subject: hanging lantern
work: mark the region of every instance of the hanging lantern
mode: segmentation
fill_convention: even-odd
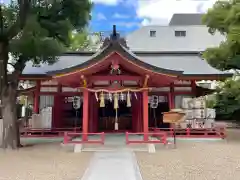
[[[128,90],[127,97],[127,107],[131,107],[131,103],[130,94]]]
[[[97,92],[95,92],[95,97],[98,103],[99,98],[98,97]]]
[[[151,98],[150,105],[151,108],[157,108],[158,107],[159,99],[158,101],[158,96],[153,95]]]
[[[118,94],[116,92],[114,95],[114,109],[118,109],[119,108],[118,101]]]
[[[100,107],[105,107],[104,95],[103,92],[100,94]]]
[[[73,102],[73,108],[75,109],[79,109],[81,106],[81,102],[80,97],[76,96],[74,96],[73,99],[72,104]]]

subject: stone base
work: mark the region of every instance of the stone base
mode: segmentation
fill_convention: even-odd
[[[151,153],[155,153],[156,152],[155,145],[156,144],[150,144],[146,145],[148,146],[148,152]]]
[[[75,145],[74,146],[74,153],[78,153],[82,152],[83,146],[82,144],[77,144]]]

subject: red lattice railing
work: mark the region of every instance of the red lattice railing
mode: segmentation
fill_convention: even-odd
[[[167,144],[167,133],[165,132],[154,132],[144,133],[138,132],[140,133],[134,133],[126,132],[125,134],[126,140],[126,144],[155,144],[161,143],[165,145]],[[142,135],[143,137],[143,139],[136,140],[132,140],[128,137],[132,135]],[[157,137],[157,139],[152,140],[151,137]],[[147,136],[147,140],[144,139],[144,136]]]
[[[166,132],[168,137],[172,137],[174,136],[174,132],[175,130],[175,135],[176,137],[189,138],[219,138],[223,139],[226,138],[226,129],[223,127],[219,127],[217,128],[175,128],[177,129],[171,128],[149,128],[150,131],[157,132]]]
[[[105,138],[105,134],[104,132],[98,133],[84,133],[68,132],[64,132],[64,137],[63,144],[104,144]],[[100,138],[96,140],[97,139],[91,139],[90,140],[89,135],[98,135]],[[81,139],[76,139],[79,137]]]
[[[20,131],[21,137],[62,137],[64,136],[64,132],[66,131],[75,132],[81,132],[81,128],[79,127],[75,127],[77,128],[54,128],[50,129],[46,128],[25,128]]]

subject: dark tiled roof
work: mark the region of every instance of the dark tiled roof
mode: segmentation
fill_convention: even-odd
[[[160,66],[156,66],[156,65],[143,60],[130,51],[125,47],[117,41],[113,41],[103,48],[98,52],[90,57],[89,58],[89,59],[85,61],[80,64],[62,69],[49,71],[48,70],[47,74],[51,75],[64,73],[74,71],[74,70],[86,67],[91,64],[95,63],[101,60],[112,52],[117,52],[127,59],[141,66],[145,67],[154,72],[166,73],[178,75],[181,75],[183,71],[181,70],[176,70],[169,68],[163,68]]]
[[[204,60],[203,61],[197,52],[190,53],[186,52],[185,53],[181,52],[174,52],[156,53],[158,52],[153,53],[149,53],[139,52],[141,53],[131,54],[143,62],[153,67],[176,71],[183,71],[183,75],[198,75],[196,76],[205,75],[223,75],[227,73],[218,70],[212,67]],[[89,61],[97,55],[86,54],[82,53],[74,53],[70,54],[66,54],[59,57],[59,61],[52,65],[42,64],[41,67],[33,67],[31,62],[28,62],[26,67],[22,73],[26,75],[36,74],[40,75],[41,74],[45,74],[45,75],[49,72],[59,71],[67,69],[71,69],[77,66],[81,66],[84,64],[89,63]]]
[[[169,24],[171,26],[177,26],[194,25],[202,25],[202,18],[203,14],[174,14],[172,17],[172,18]]]

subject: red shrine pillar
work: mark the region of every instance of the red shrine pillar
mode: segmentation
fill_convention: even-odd
[[[143,102],[142,100],[143,104],[143,133],[148,133],[149,128],[148,125],[148,91],[143,91]],[[148,134],[144,134],[144,140],[147,141],[148,139]]]
[[[87,136],[88,131],[88,127],[89,111],[89,94],[88,90],[84,89],[83,92],[83,113],[82,128],[82,132],[83,134],[82,139],[86,141],[88,138],[88,134]]]
[[[40,94],[40,90],[41,82],[42,81],[38,80],[36,82],[36,88],[34,94],[34,107],[33,111],[37,114],[39,113],[39,108],[40,98],[39,100]]]
[[[191,81],[192,92],[195,97],[196,95],[196,83],[193,79],[193,81]]]

